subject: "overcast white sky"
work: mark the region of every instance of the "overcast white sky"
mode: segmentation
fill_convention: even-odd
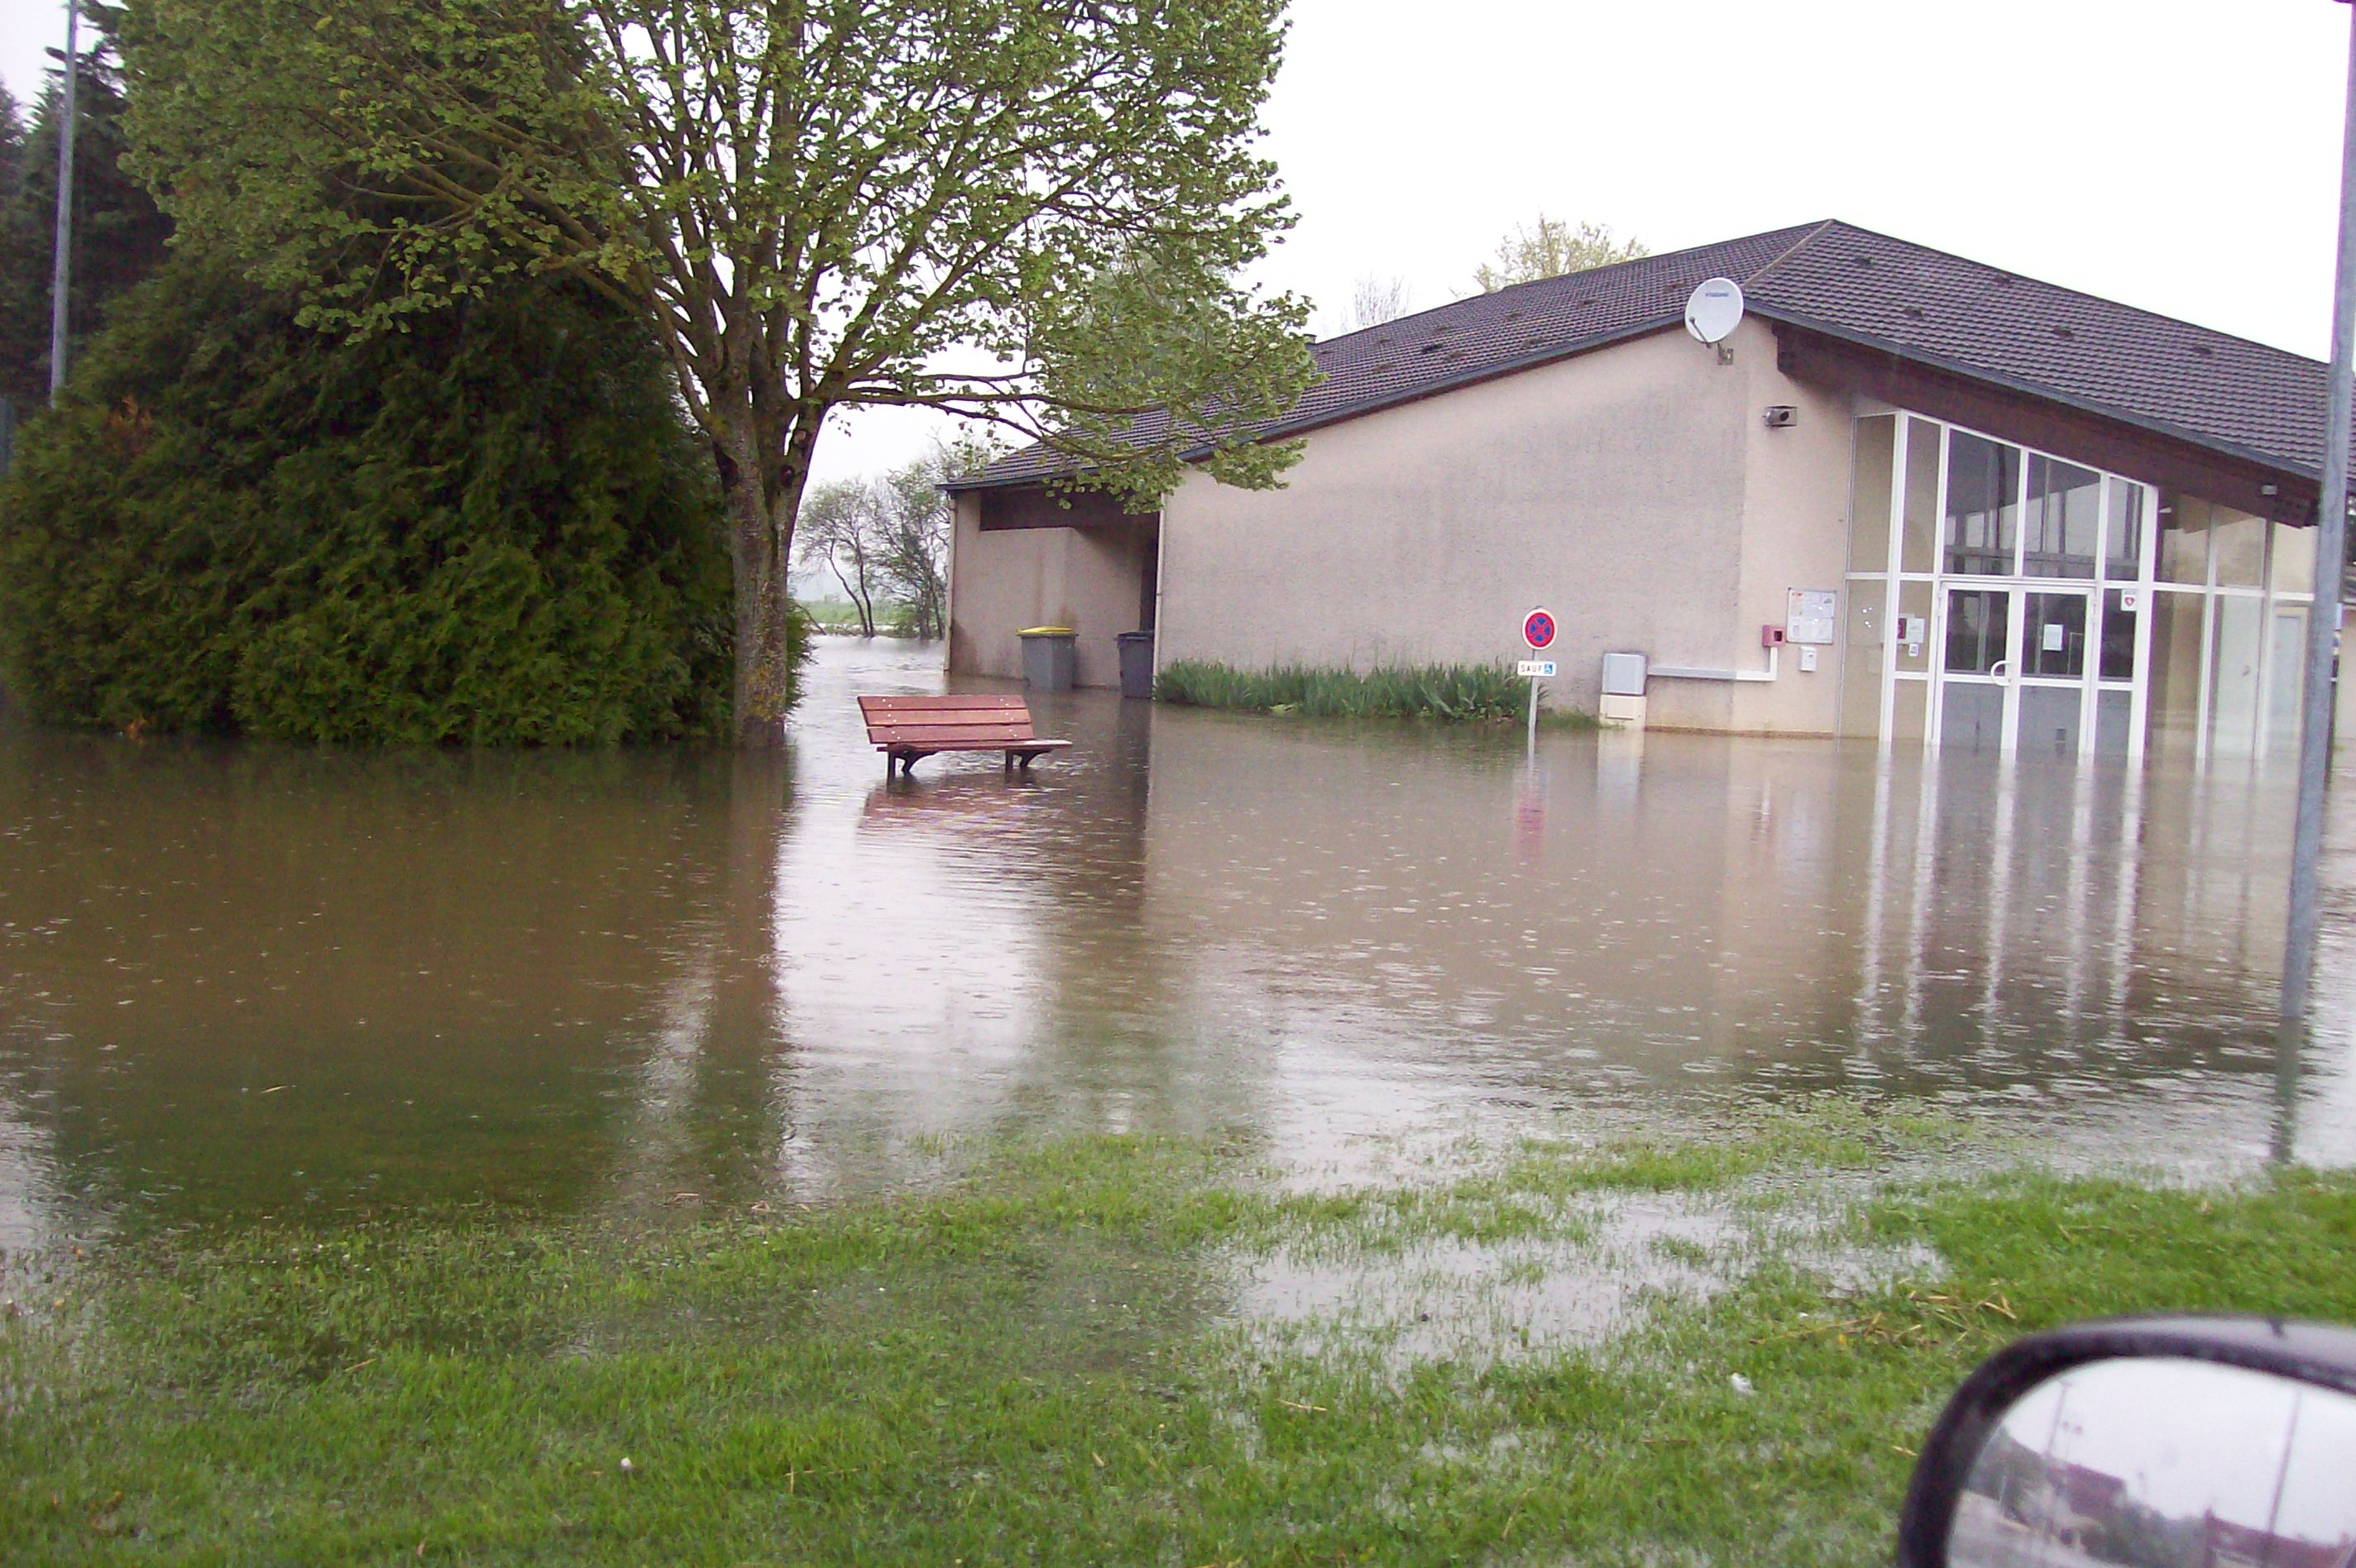
[[[1301,221],[1265,276],[1319,302],[1321,328],[1334,325],[1358,275],[1404,276],[1419,308],[1458,297],[1503,232],[1537,213],[1598,219],[1664,251],[1829,216],[2313,356],[2325,352],[2350,5],[2329,0],[1989,0],[1961,8],[1864,0],[1677,0],[1568,5],[1558,0],[1295,0],[1288,59],[1268,116],[1269,140]],[[0,0],[0,74],[21,99],[37,92],[45,47],[62,39],[62,0]],[[836,474],[896,460],[924,439],[921,418],[873,416],[829,434],[820,466]]]

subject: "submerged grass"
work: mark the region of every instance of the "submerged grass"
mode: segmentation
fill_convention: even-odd
[[[1693,1145],[1523,1145],[1479,1176],[1424,1188],[1284,1194],[1237,1149],[1195,1141],[1105,1137],[995,1150],[957,1188],[815,1212],[709,1220],[659,1233],[464,1217],[124,1242],[0,1326],[0,1536],[11,1562],[932,1563],[1881,1563],[1912,1446],[1941,1400],[1976,1360],[2020,1329],[2103,1312],[2214,1307],[2356,1319],[2356,1179],[2297,1172],[2208,1193],[2021,1172],[1970,1181],[1889,1179],[1837,1221],[1858,1245],[1934,1251],[1927,1275],[1853,1288],[1772,1251],[1708,1297],[1662,1296],[1633,1328],[1603,1343],[1540,1345],[1517,1357],[1398,1359],[1381,1342],[1330,1333],[1304,1350],[1241,1329],[1221,1260],[1280,1247],[1381,1255],[1427,1242],[1512,1248],[1543,1235],[1575,1252],[1601,1206],[1675,1191],[1730,1196],[1833,1172],[1880,1172],[1950,1146],[1950,1125],[1823,1107],[1743,1125]]]
[[[1505,666],[1451,665],[1382,667],[1368,671],[1285,666],[1253,672],[1206,661],[1174,661],[1162,668],[1154,694],[1164,702],[1221,709],[1302,714],[1312,717],[1405,719],[1424,718],[1458,721],[1513,720],[1524,715],[1529,685]],[[1549,714],[1551,722],[1590,725],[1592,720],[1578,714]]]

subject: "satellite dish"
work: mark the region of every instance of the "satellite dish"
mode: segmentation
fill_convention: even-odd
[[[1706,344],[1719,344],[1730,336],[1744,316],[1745,304],[1740,285],[1732,280],[1718,276],[1702,282],[1692,293],[1686,308],[1685,322],[1687,332],[1697,340]]]

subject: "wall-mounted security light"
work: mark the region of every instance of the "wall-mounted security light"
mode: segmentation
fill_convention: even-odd
[[[2276,484],[2268,483],[2260,485],[2259,493],[2262,496],[2272,497],[2279,495],[2279,487]]]
[[[1771,405],[1765,409],[1763,417],[1766,427],[1778,429],[1792,427],[1796,423],[1796,408],[1790,405]]]

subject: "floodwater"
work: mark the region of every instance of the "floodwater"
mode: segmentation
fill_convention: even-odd
[[[1869,746],[1652,735],[1521,734],[1201,714],[1086,693],[1033,702],[1044,730],[1077,742],[1023,783],[984,758],[937,758],[894,784],[859,730],[853,693],[940,690],[937,647],[839,640],[827,645],[786,757],[344,753],[57,735],[0,721],[0,1248],[161,1223],[472,1201],[574,1215],[829,1196],[939,1178],[968,1134],[1137,1129],[1221,1134],[1304,1170],[1424,1140],[1544,1125],[1685,1125],[1715,1104],[1836,1088],[1985,1116],[2083,1157],[2228,1167],[2276,1157],[2356,1163],[2356,892],[2350,811],[2334,823],[2317,1025],[2287,1051],[2274,1028],[2290,809],[2288,779],[1987,763],[1885,764]]]

